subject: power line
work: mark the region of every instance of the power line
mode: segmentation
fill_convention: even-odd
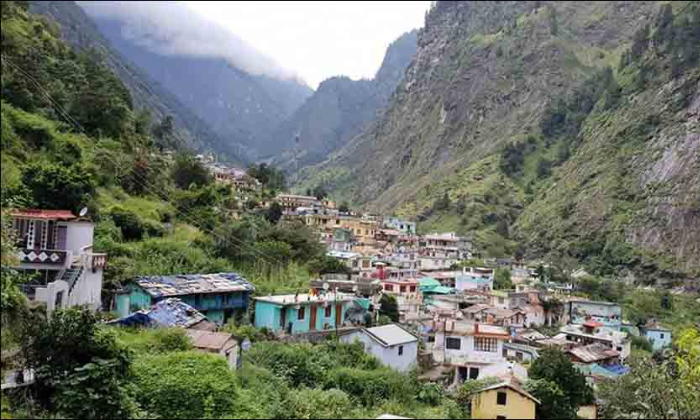
[[[241,246],[231,243],[229,240],[218,235],[213,231],[205,228],[188,217],[192,211],[188,206],[183,206],[185,210],[181,211],[178,206],[168,200],[166,196],[162,196],[157,192],[152,189],[153,185],[146,179],[134,171],[134,175],[138,177],[143,183],[142,185],[147,191],[166,202],[172,205],[175,211],[182,216],[189,223],[203,231],[211,234],[217,239],[237,248],[241,251],[247,251],[244,247],[248,247],[248,251],[255,255],[259,255],[258,259],[269,264],[273,262],[283,266],[283,262],[272,257],[265,255],[253,247],[239,240],[230,238],[241,244]],[[78,122],[57,104],[51,96],[45,90],[38,81],[28,74],[16,64],[6,56],[2,54],[2,59],[36,85],[40,92],[55,108],[57,112],[77,129],[91,140],[93,140],[93,147],[96,151],[100,151],[111,156],[115,156],[112,152],[98,146],[96,140],[92,138]],[[123,166],[115,158],[114,163],[122,172],[127,172]]]

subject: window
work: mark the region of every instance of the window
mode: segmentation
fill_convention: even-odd
[[[336,225],[340,225],[341,223],[342,222],[338,219],[336,219]]]
[[[623,350],[623,348],[621,347],[617,347],[617,351],[620,352],[624,351]]]
[[[520,362],[522,362],[524,357],[523,353],[521,352],[516,352],[516,359]]]
[[[497,353],[498,349],[498,340],[494,338],[475,337],[474,347],[475,351],[484,352]]]
[[[407,286],[400,286],[400,293],[406,293],[407,288],[405,287]]]
[[[387,284],[384,285],[384,290],[389,292],[393,292],[394,289],[393,285]]]
[[[411,286],[410,288],[410,292],[413,293],[417,292],[416,291],[416,286]]]
[[[469,379],[472,380],[478,380],[480,374],[480,370],[481,369],[472,367],[469,371]]]
[[[459,338],[448,338],[450,337],[446,338],[446,348],[450,350],[460,350],[461,348],[461,341],[463,341]]]
[[[403,346],[399,346],[398,350],[398,354],[399,356],[403,356],[404,352],[404,348]]]
[[[663,334],[660,334],[660,337],[662,340],[665,339],[665,334],[661,333]]]
[[[332,308],[331,306],[327,306],[325,309],[325,317],[327,318],[331,318],[332,316]]]
[[[504,358],[508,358],[508,351],[505,347],[502,351],[502,357]]]
[[[305,316],[306,308],[303,308],[303,307],[298,310],[298,320],[301,321],[305,320]]]
[[[507,393],[503,392],[498,392],[497,397],[497,403],[499,406],[503,406],[507,405]]]

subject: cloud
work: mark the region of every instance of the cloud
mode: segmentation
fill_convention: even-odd
[[[286,80],[292,79],[300,80],[298,75],[284,68],[273,59],[261,53],[242,39],[221,26],[204,18],[180,2],[141,1],[79,1],[78,3],[91,17],[119,21],[122,25],[122,37],[159,55],[211,58],[223,58],[234,66],[248,73]]]

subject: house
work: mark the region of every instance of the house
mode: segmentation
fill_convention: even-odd
[[[392,217],[391,218],[385,219],[383,225],[387,229],[398,231],[405,235],[415,235],[417,231],[416,224],[415,222],[411,222],[396,218]]]
[[[571,324],[581,325],[590,320],[602,323],[604,326],[619,330],[622,324],[622,310],[619,304],[607,302],[601,302],[582,300],[574,300],[566,303],[566,320]]]
[[[640,332],[646,339],[652,343],[654,351],[658,351],[671,346],[672,344],[672,332],[670,329],[660,326],[658,323],[652,322],[640,328]]]
[[[474,271],[463,273],[456,278],[455,286],[458,291],[478,291],[489,292],[493,290],[494,277],[491,275],[485,275],[479,272]]]
[[[509,306],[512,309],[519,309],[525,312],[525,321],[524,325],[531,326],[538,326],[546,324],[546,316],[542,302],[546,298],[541,291],[533,290],[527,290],[529,291],[517,292],[512,292],[508,294]]]
[[[493,290],[490,294],[491,301],[491,305],[496,308],[503,309],[511,309],[510,305],[509,294],[507,291],[499,290]]]
[[[187,330],[186,333],[191,340],[194,348],[199,351],[218,355],[226,359],[231,370],[236,370],[240,368],[241,359],[240,348],[236,339],[230,334],[196,330]]]
[[[290,335],[329,330],[363,322],[365,313],[369,306],[369,300],[358,298],[352,294],[334,293],[322,294],[285,295],[261,297],[255,297],[255,327],[260,329],[264,328],[277,334],[286,334]]]
[[[415,279],[387,279],[381,281],[383,293],[395,297],[399,307],[399,311],[405,314],[416,314],[418,313],[423,302],[422,296],[419,290],[419,282]]]
[[[526,312],[519,309],[505,309],[491,308],[485,311],[486,319],[486,323],[507,327],[518,327],[523,328],[526,324]]]
[[[631,354],[631,342],[629,339],[629,335],[625,332],[606,327],[602,324],[594,321],[588,321],[582,325],[568,325],[563,327],[555,338],[566,340],[580,346],[584,346],[594,344],[599,344],[609,349],[617,351],[624,362]]]
[[[122,319],[113,322],[113,324],[129,327],[139,326],[144,327],[156,327],[173,328],[178,327],[187,329],[191,329],[207,331],[214,331],[216,328],[216,324],[209,322],[203,314],[181,300],[176,298],[170,298],[158,302],[148,310],[143,310],[135,312]]]
[[[503,355],[506,359],[511,360],[515,360],[521,363],[530,363],[539,358],[539,352],[537,348],[530,346],[521,344],[511,343],[504,343],[503,348]]]
[[[307,207],[323,207],[323,202],[317,198],[312,196],[308,196],[287,194],[281,194],[277,196],[275,201],[280,204],[283,210],[284,214],[291,214],[295,213],[298,208]]]
[[[620,353],[615,350],[612,350],[603,345],[597,343],[591,345],[573,348],[567,351],[567,354],[571,357],[572,362],[582,364],[591,364],[596,363],[603,366],[608,365],[614,365],[619,364],[620,358]]]
[[[326,274],[322,279],[312,280],[310,283],[311,289],[321,294],[327,290],[336,290],[343,293],[354,293],[369,298],[377,297],[382,292],[382,286],[380,281],[375,279],[368,279],[356,276],[349,276],[341,274]]]
[[[505,381],[481,390],[472,397],[472,414],[471,418],[476,419],[536,419],[536,408],[541,402],[524,390],[516,381],[510,381]]]
[[[102,305],[102,295],[103,273],[107,263],[107,255],[93,252],[94,223],[67,210],[47,210],[23,209],[11,212],[12,226],[18,240],[17,244],[19,264],[15,268],[19,270],[38,271],[41,275],[38,283],[28,284],[28,298],[33,301],[46,304],[48,311],[75,306],[85,306],[98,311]]]
[[[436,361],[442,362],[455,369],[455,383],[461,383],[468,379],[478,379],[481,370],[489,365],[506,362],[503,356],[503,344],[510,340],[510,332],[505,328],[496,326],[447,320],[436,322],[432,329],[436,331],[434,348],[436,349],[433,355]]]
[[[485,304],[476,304],[462,310],[462,312],[465,317],[465,319],[474,321],[479,322],[484,322],[487,320],[487,316],[486,312],[492,309],[491,305]]]
[[[418,338],[400,326],[395,324],[367,329],[363,329],[342,338],[344,342],[350,343],[358,341],[362,343],[366,353],[373,355],[384,365],[401,372],[407,372],[417,366],[418,354]]]
[[[149,308],[161,300],[175,297],[206,315],[210,321],[222,325],[236,313],[244,313],[248,310],[249,299],[254,289],[253,285],[236,273],[220,273],[218,274],[204,274],[144,277],[137,278],[126,286],[124,291],[117,297],[117,310],[124,317],[133,312]]]
[[[430,277],[427,277],[419,280],[419,289],[423,297],[423,301],[427,304],[431,304],[434,296],[438,296],[454,295],[457,291],[453,288],[442,286],[440,282]]]

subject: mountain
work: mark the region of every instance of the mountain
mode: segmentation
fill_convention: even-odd
[[[93,19],[99,30],[123,56],[144,70],[149,76],[171,92],[226,141],[240,142],[248,149],[253,159],[275,153],[265,142],[271,130],[296,110],[313,91],[306,85],[227,31],[199,17],[181,3],[162,4],[157,2],[134,3],[126,7],[119,2],[78,2]]]
[[[396,90],[386,112],[330,159],[305,171],[298,188],[303,189],[321,184],[333,191],[336,199],[349,199],[370,209],[421,220],[423,230],[450,229],[473,235],[477,244],[491,255],[529,254],[572,267],[582,263],[597,273],[630,272],[647,280],[700,275],[700,130],[698,126],[700,18],[698,2],[672,2],[670,7],[659,2],[562,2],[528,1],[502,2],[437,1],[427,16],[425,27],[419,32],[417,54]]]
[[[234,162],[240,162],[245,159],[246,153],[243,147],[238,143],[229,139],[225,141],[176,97],[169,91],[119,53],[99,31],[90,17],[74,1],[31,1],[30,12],[49,17],[61,26],[61,36],[70,46],[78,50],[97,50],[106,57],[106,62],[128,88],[137,107],[149,111],[156,122],[163,120],[167,116],[172,116],[181,138],[189,145],[198,151],[213,151]]]
[[[400,81],[417,49],[417,30],[403,35],[389,46],[382,64],[374,79],[354,81],[346,77],[333,77],[323,82],[312,96],[292,115],[275,129],[269,140],[271,150],[275,149],[284,151],[276,162],[283,168],[295,169],[293,165],[297,163],[301,166],[313,165],[323,161],[332,153],[344,146],[368,124],[376,119],[378,114],[388,105],[389,98]],[[299,145],[295,144],[295,137],[299,135]]]

